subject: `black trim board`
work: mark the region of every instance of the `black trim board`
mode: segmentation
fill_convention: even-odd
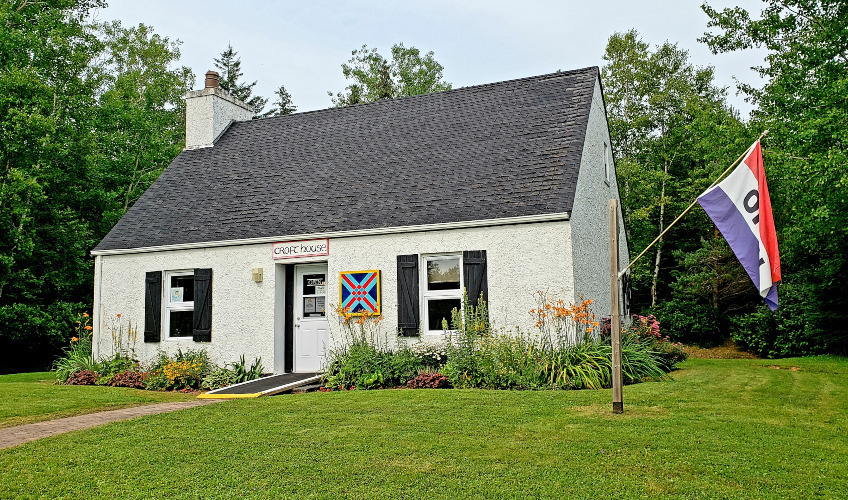
[[[284,314],[284,371],[288,373],[293,371],[294,337],[294,324],[293,326],[294,310],[295,268],[294,264],[284,264],[285,273]]]

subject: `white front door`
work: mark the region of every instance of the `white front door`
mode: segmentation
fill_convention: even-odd
[[[322,369],[326,359],[326,351],[329,339],[329,330],[327,316],[327,264],[296,265],[295,274],[294,334],[295,338],[294,367],[294,372],[316,372]]]

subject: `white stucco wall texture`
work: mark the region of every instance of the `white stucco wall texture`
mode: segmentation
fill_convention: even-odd
[[[229,126],[232,121],[240,121],[251,120],[254,111],[246,104],[219,88],[207,88],[190,92],[185,95],[186,105],[186,149],[193,149],[212,146],[219,134]]]
[[[397,324],[397,255],[461,253],[466,250],[486,250],[490,314],[495,327],[520,327],[530,332],[534,325],[528,311],[536,305],[533,293],[539,289],[571,302],[574,298],[571,223],[560,221],[377,235],[331,238],[329,256],[272,260],[272,243],[99,256],[95,335],[97,356],[108,356],[113,352],[110,328],[119,313],[124,326],[130,320],[139,333],[134,348],[139,361],[148,362],[161,351],[173,354],[179,349],[206,349],[213,361],[219,364],[235,361],[242,354],[249,360],[260,356],[267,371],[282,372],[280,351],[275,359],[275,325],[279,343],[283,311],[280,302],[284,285],[281,265],[320,262],[328,263],[327,291],[328,311],[339,303],[339,273],[343,271],[381,270],[382,327],[394,340]],[[190,270],[195,268],[212,268],[212,342],[199,344],[188,338],[170,340],[163,331],[161,342],[143,343],[145,272]],[[256,284],[252,279],[252,268],[263,267],[264,281]],[[339,327],[332,313],[328,313],[331,331]]]
[[[597,318],[610,317],[611,311],[610,306],[611,300],[609,270],[609,199],[619,200],[619,269],[629,264],[629,255],[611,146],[605,108],[599,80],[595,86],[585,138],[585,143],[571,217],[573,244],[574,287],[584,299],[593,299],[592,308]],[[610,174],[609,184],[605,180],[604,157],[604,143],[609,148]]]

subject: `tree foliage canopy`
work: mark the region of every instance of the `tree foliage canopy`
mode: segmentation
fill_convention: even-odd
[[[102,6],[102,2],[78,0],[35,2],[23,1],[0,3],[0,366],[4,372],[43,366],[70,333],[76,312],[90,307],[93,269],[87,253],[180,151],[184,135],[182,96],[193,80],[187,68],[172,68],[179,55],[177,44],[154,34],[148,26],[125,28],[118,23],[96,25],[88,22],[90,9]]]
[[[636,255],[669,226],[673,219],[687,207],[737,155],[736,151],[746,149],[746,128],[734,111],[727,106],[725,90],[715,85],[712,67],[694,67],[686,50],[667,42],[653,49],[632,30],[610,36],[604,57],[605,63],[602,72],[613,148],[617,156],[617,170],[629,240]],[[711,255],[714,236],[705,214],[701,211],[689,216],[663,237],[647,256],[633,267],[634,305],[638,307],[655,306],[671,297],[675,289],[672,285],[687,266],[701,261],[684,259],[685,254],[701,249]],[[719,307],[725,305],[711,296],[716,287],[704,282],[702,301]],[[714,269],[700,276],[717,284],[719,279]]]
[[[759,47],[769,50],[764,64],[755,68],[767,81],[762,88],[747,86],[740,87],[757,106],[752,118],[755,125],[771,130],[763,143],[781,249],[784,281],[793,291],[784,302],[787,307],[773,317],[768,316],[772,335],[789,336],[788,325],[802,325],[804,332],[789,348],[775,352],[792,353],[848,350],[848,297],[841,282],[848,273],[848,152],[848,3],[840,0],[768,0],[758,19],[740,7],[717,11],[705,3],[702,8],[711,17],[708,26],[718,31],[706,33],[702,40],[716,53]],[[799,317],[788,318],[788,310]]]
[[[416,47],[407,48],[400,42],[391,47],[391,61],[379,54],[376,48],[369,49],[365,44],[360,49],[352,51],[352,56],[348,63],[342,65],[342,71],[346,79],[354,81],[343,91],[334,96],[332,92],[328,92],[334,105],[338,107],[387,99],[432,93],[451,89],[451,84],[443,80],[443,66],[436,61],[432,51],[422,55]]]

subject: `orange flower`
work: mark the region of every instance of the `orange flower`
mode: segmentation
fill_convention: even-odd
[[[71,341],[73,342],[77,342],[79,339],[76,337],[72,337]]]
[[[93,329],[92,326],[88,325],[87,325],[83,328],[86,330],[91,330]]]
[[[89,316],[89,314],[87,313],[83,313],[83,315],[82,316],[86,318],[90,317]]]

